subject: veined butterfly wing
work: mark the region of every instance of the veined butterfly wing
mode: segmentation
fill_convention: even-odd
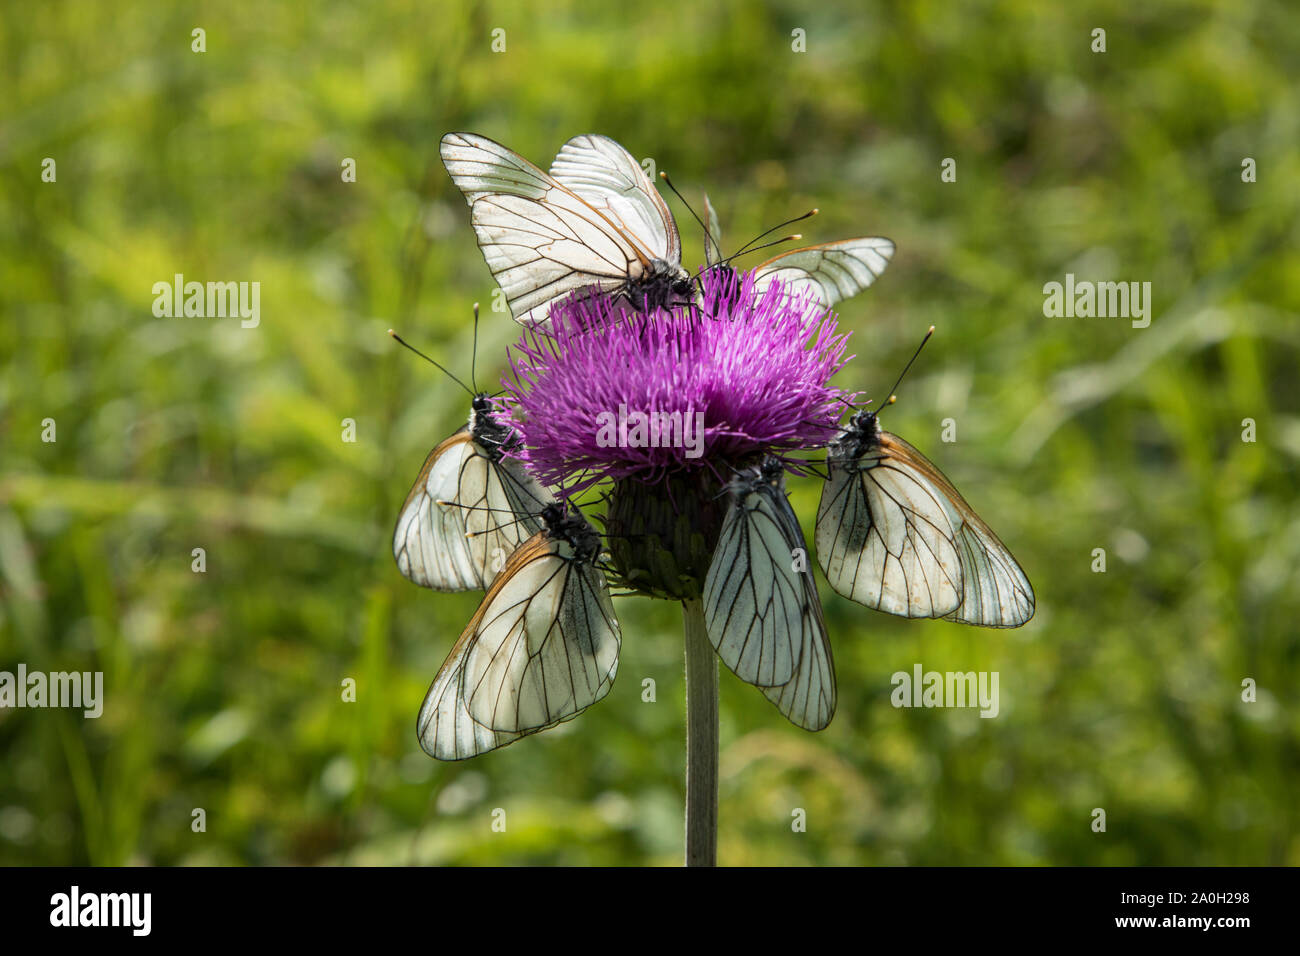
[[[613,221],[572,189],[504,146],[474,133],[448,133],[442,138],[441,153],[445,167],[471,207],[471,222],[487,265],[503,291],[513,316],[524,325],[545,324],[553,302],[573,292],[622,294],[639,306],[659,305],[675,284],[685,281],[679,264],[666,263],[650,254],[653,244]]]
[[[880,237],[863,237],[810,246],[773,257],[760,265],[756,270],[755,295],[761,295],[774,280],[779,280],[786,295],[796,299],[811,295],[811,305],[825,309],[866,289],[885,269],[895,250],[893,241]]]
[[[705,192],[703,198],[703,204],[705,211],[705,228],[706,232],[705,241],[706,259],[709,258],[710,248],[720,253],[721,245],[721,232],[719,219],[716,210]]]
[[[515,459],[502,456],[502,450],[512,437],[509,427],[496,421],[486,395],[475,396],[469,424],[436,446],[427,458],[399,513],[393,539],[393,553],[400,572],[416,584],[443,592],[488,588],[514,549],[542,528],[540,513],[554,498]]]
[[[707,633],[722,660],[741,679],[759,687],[787,718],[805,729],[820,730],[828,724],[835,709],[836,691],[832,657],[816,586],[807,562],[807,550],[799,524],[785,495],[782,465],[770,458],[757,469],[742,474],[729,485],[731,500],[705,582],[703,602]],[[796,558],[803,560],[804,568],[796,570]]]
[[[572,718],[608,693],[617,673],[620,633],[605,579],[594,565],[600,546],[598,535],[579,514],[565,514],[557,504],[542,513],[545,527],[513,553],[449,655],[432,684],[417,719],[417,734],[423,749],[438,760],[458,760],[484,753]]]
[[[636,160],[619,143],[603,135],[586,134],[572,138],[562,147],[550,169],[550,176],[593,206],[635,243],[643,244],[641,251],[647,258],[662,260],[680,269],[681,250],[679,234],[674,220],[665,202]]]
[[[941,618],[988,627],[1017,627],[1031,619],[1036,604],[1031,584],[1014,557],[936,466],[904,440],[880,429],[875,414],[860,411],[830,450],[827,461],[829,476],[823,490],[816,526],[817,556],[829,583],[837,592],[861,604],[901,616]]]
[[[836,688],[833,659],[819,598],[813,585],[811,611],[815,618],[806,625],[801,633],[800,663],[787,683],[776,687],[760,687],[761,691],[790,721],[804,729],[815,732],[825,728],[829,724],[836,707]]]

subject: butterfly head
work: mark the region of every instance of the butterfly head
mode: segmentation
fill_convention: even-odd
[[[776,456],[768,455],[758,464],[741,471],[727,484],[727,490],[734,496],[739,497],[756,492],[765,487],[777,491],[782,490],[785,468],[784,464]]]
[[[472,400],[469,421],[469,430],[473,438],[495,461],[499,461],[503,452],[514,449],[520,443],[515,429],[497,419],[497,409],[491,398],[485,393],[478,393]]]
[[[720,263],[709,267],[706,271],[707,274],[715,278],[716,280],[730,284],[737,282],[739,274],[736,269],[724,263]]]
[[[855,460],[872,451],[879,445],[881,433],[877,412],[863,408],[852,416],[848,425],[831,447],[832,458]]]
[[[661,310],[671,310],[679,306],[687,305],[694,301],[694,286],[685,270],[680,265],[656,258],[651,260],[650,265],[639,277],[629,277],[624,292],[636,310],[651,313]]]
[[[690,279],[684,274],[672,281],[671,290],[675,298],[682,304],[693,300],[694,294],[694,285]]]
[[[567,543],[573,550],[577,560],[587,563],[594,562],[602,549],[599,535],[587,520],[575,509],[570,509],[566,504],[554,503],[546,506],[541,513],[547,536],[554,540],[561,540]]]
[[[742,276],[734,269],[723,262],[712,266],[702,272],[698,280],[701,293],[707,288],[713,290],[715,301],[713,307],[714,314],[728,314],[739,304],[742,294]]]
[[[779,487],[783,479],[785,468],[781,461],[775,457],[770,455],[765,457],[759,468],[759,476],[763,483],[773,488]]]

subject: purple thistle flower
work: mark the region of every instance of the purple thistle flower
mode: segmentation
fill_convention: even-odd
[[[518,453],[541,481],[576,493],[603,479],[657,483],[672,476],[704,468],[721,483],[741,464],[765,454],[784,455],[824,445],[836,437],[846,400],[854,398],[828,382],[846,362],[847,333],[838,333],[835,314],[811,307],[808,298],[793,298],[775,281],[756,297],[752,273],[738,280],[726,270],[702,272],[703,303],[649,314],[629,313],[604,298],[575,297],[552,308],[551,330],[526,334],[510,356],[514,380],[504,381],[523,446]]]
[[[785,493],[785,471],[802,472],[799,453],[830,445],[834,452],[875,417],[855,418],[847,433],[839,421],[857,397],[829,384],[850,357],[834,313],[821,305],[869,286],[893,253],[893,243],[870,236],[812,247],[770,271],[802,277],[803,295],[769,277],[756,293],[756,275],[717,265],[699,273],[700,301],[661,308],[689,290],[671,215],[631,155],[606,136],[575,136],[559,153],[555,183],[501,145],[472,134],[452,133],[443,139],[443,161],[468,200],[485,259],[499,281],[535,302],[552,288],[550,265],[530,266],[539,256],[566,263],[561,247],[626,234],[625,220],[663,221],[657,258],[609,294],[593,293],[595,276],[577,272],[578,292],[545,303],[546,322],[529,328],[508,356],[512,373],[492,413],[475,403],[472,429],[438,446],[475,445],[486,423],[507,433],[488,453],[470,447],[472,468],[459,458],[437,473],[441,497],[429,495],[428,463],[417,486],[430,541],[446,539],[447,510],[462,506],[506,526],[535,517],[521,494],[514,501],[506,486],[525,486],[514,458],[564,500],[607,481],[600,536],[567,501],[542,508],[545,527],[517,545],[432,687],[422,714],[421,742],[426,744],[427,712],[447,732],[429,752],[458,758],[508,743],[573,716],[605,694],[617,668],[619,629],[609,602],[608,578],[638,593],[682,602],[685,634],[687,723],[687,863],[711,863],[715,860],[718,751],[717,660],[757,687],[793,722],[812,731],[827,726],[835,706],[834,669],[806,542]],[[708,242],[718,247],[716,216],[706,196]],[[830,288],[824,280],[838,268],[853,281]],[[555,220],[565,241],[549,243]],[[825,271],[793,264],[824,260]],[[480,633],[494,645],[478,653]],[[550,497],[539,487],[532,502]]]

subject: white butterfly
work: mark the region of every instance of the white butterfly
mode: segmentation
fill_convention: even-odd
[[[581,135],[565,143],[548,174],[504,146],[477,134],[453,132],[442,137],[441,154],[445,167],[471,208],[471,222],[484,258],[505,295],[514,318],[525,325],[545,324],[554,301],[573,293],[604,293],[621,299],[637,310],[650,311],[692,301],[694,289],[681,265],[680,237],[668,207],[642,170],[622,146],[605,136]]]
[[[815,535],[820,564],[831,586],[842,595],[869,607],[910,618],[940,618],[989,627],[1017,627],[1031,619],[1036,603],[1030,582],[1012,555],[936,466],[904,440],[880,429],[876,414],[863,410],[854,415],[849,425],[830,447],[827,462],[829,475],[820,502]]]
[[[542,511],[543,528],[513,553],[449,655],[429,689],[417,719],[417,734],[423,750],[439,760],[458,760],[484,753],[572,718],[608,693],[616,676],[621,636],[604,576],[594,564],[600,552],[600,538],[583,516],[552,504]]]
[[[414,583],[444,592],[488,588],[515,548],[542,529],[540,514],[555,499],[514,459],[502,455],[519,439],[509,426],[495,419],[492,404],[484,393],[474,396],[468,424],[431,450],[400,512],[393,538],[393,552],[400,572]]]
[[[770,457],[759,466],[742,473],[728,485],[731,500],[705,582],[703,601],[707,633],[722,660],[742,680],[755,685],[794,723],[813,732],[828,725],[837,703],[832,654],[802,532],[786,497],[782,463]]]
[[[895,250],[894,242],[884,237],[861,237],[815,245],[780,254],[760,264],[755,270],[754,295],[760,298],[774,282],[779,282],[786,299],[807,303],[808,310],[825,311],[840,301],[851,297],[868,288],[885,269]],[[710,256],[709,268],[736,279],[735,272],[721,255],[717,214],[705,195],[705,246],[707,258],[711,248],[718,250],[716,264]],[[764,237],[766,233],[742,248],[741,252]],[[815,211],[790,221],[797,222]],[[738,296],[739,281],[733,287]]]
[[[895,250],[894,242],[884,237],[862,237],[814,245],[775,256],[757,266],[754,293],[760,297],[774,281],[779,281],[786,296],[798,300],[808,295],[811,307],[823,311],[840,301],[851,297],[867,289],[885,269]]]

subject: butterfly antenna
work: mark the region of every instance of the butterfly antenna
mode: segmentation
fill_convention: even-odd
[[[485,534],[489,534],[536,516],[532,514],[523,514],[521,515],[516,515],[512,520],[499,522],[495,527],[478,531],[465,532],[465,539],[471,539]],[[486,510],[499,511],[502,509],[488,509]],[[479,510],[475,508],[468,508],[468,510]]]
[[[500,508],[482,505],[471,505],[448,499],[434,499],[434,503],[441,507],[453,507],[465,511],[485,512],[516,515],[514,511],[508,508]],[[529,516],[525,514],[516,516],[516,520],[522,520]]]
[[[479,303],[475,302],[473,305],[473,314],[474,318],[473,331],[473,345],[471,361],[471,385],[477,395],[476,374],[476,364],[477,338],[479,318]]]
[[[935,331],[935,326],[932,325],[927,332],[911,358],[901,372],[889,393],[889,397],[882,406],[882,410],[886,407],[895,403],[897,399],[895,392],[901,382],[916,360],[920,353]]]
[[[401,338],[394,330],[389,329],[388,334],[401,345],[427,361],[442,371],[463,388],[472,397],[476,395],[464,382],[439,363]]]
[[[614,538],[627,540],[657,537],[655,533],[618,533],[606,531],[602,531],[598,533],[603,537],[608,538]]]
[[[787,242],[799,240],[803,238],[802,234],[797,233],[788,236],[742,250],[737,252],[715,264],[716,265],[725,265],[738,256],[755,252],[767,248]]]
[[[750,241],[743,246],[730,258],[733,258],[747,251],[756,251],[752,246],[772,233],[780,229],[816,215],[819,213],[819,209],[815,207],[813,209],[799,216],[778,224],[772,227]],[[763,248],[766,246],[761,246],[757,248]]]
[[[850,401],[842,396],[832,396],[833,399],[840,402],[846,406],[855,410],[870,404],[872,403],[872,399],[868,399],[860,405],[857,403]]]
[[[595,495],[592,499],[585,503],[585,506],[593,508],[607,503],[609,499],[608,492]],[[605,516],[601,515],[594,515],[595,519],[603,522]],[[589,487],[583,490],[579,495],[584,495],[593,489]]]
[[[666,171],[661,171],[660,176],[668,187],[684,206],[701,227],[706,238],[705,244],[706,260],[708,257],[708,245],[712,239],[708,227],[687,201],[672,183]],[[722,255],[719,247],[717,252],[720,259]],[[717,244],[714,240],[715,249]]]

